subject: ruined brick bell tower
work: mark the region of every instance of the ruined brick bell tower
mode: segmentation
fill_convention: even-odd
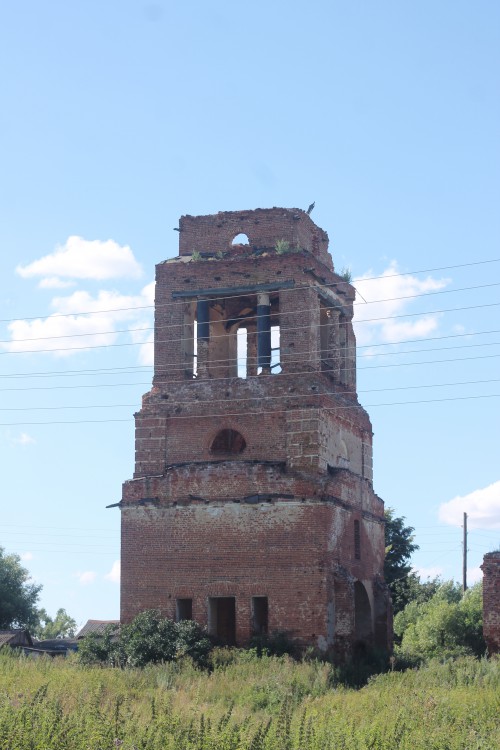
[[[127,622],[143,609],[156,608],[172,619],[195,619],[226,644],[246,644],[253,635],[283,631],[300,642],[333,652],[341,660],[359,646],[390,646],[391,606],[383,578],[384,544],[383,504],[372,489],[372,431],[369,417],[357,401],[355,340],[352,325],[354,288],[334,272],[326,235],[303,210],[275,208],[180,218],[180,256],[156,266],[155,363],[153,386],[136,415],[136,460],[134,478],[124,483],[122,502],[122,554],[121,619]]]

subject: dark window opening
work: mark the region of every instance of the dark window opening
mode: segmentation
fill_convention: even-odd
[[[238,454],[243,452],[246,447],[246,442],[243,436],[238,431],[231,429],[223,429],[215,436],[210,449],[212,453],[219,454]]]
[[[364,586],[360,581],[356,581],[354,585],[355,631],[355,638],[357,642],[368,643],[372,635],[372,617],[370,601],[366,590]]]
[[[263,635],[268,633],[268,598],[264,596],[252,597],[252,632],[256,635]]]
[[[235,597],[211,597],[208,601],[208,633],[216,638],[226,645],[235,645],[236,641],[236,616]]]
[[[176,599],[176,621],[179,622],[183,620],[192,620],[192,598],[182,598],[180,599]]]
[[[360,528],[360,524],[359,520],[354,520],[354,553],[355,559],[360,560],[361,558],[361,549]]]

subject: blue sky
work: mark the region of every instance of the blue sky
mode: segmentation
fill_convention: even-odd
[[[498,426],[500,422],[500,181],[500,9],[497,2],[295,1],[182,3],[117,0],[74,2],[27,0],[0,8],[1,107],[0,112],[0,319],[0,437],[3,458],[1,546],[20,554],[35,579],[44,585],[41,602],[52,615],[61,605],[81,623],[88,618],[116,618],[119,612],[119,511],[104,507],[120,500],[121,482],[132,476],[134,453],[133,415],[151,381],[151,336],[154,264],[177,254],[179,215],[273,206],[302,207],[317,201],[312,218],[329,233],[335,268],[350,267],[357,282],[358,392],[374,423],[374,490],[415,528],[420,550],[414,561],[422,573],[461,578],[461,513],[469,512],[469,562],[473,581],[484,553],[500,545],[500,478],[498,460]]]

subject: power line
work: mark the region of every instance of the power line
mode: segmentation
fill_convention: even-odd
[[[384,274],[377,276],[362,278],[357,281],[373,281],[383,279],[399,277],[446,270],[451,270],[455,269],[500,262],[500,258],[494,258],[485,260],[419,270],[413,271],[390,274]],[[125,312],[137,310],[153,309],[156,305],[148,305],[133,306],[118,308],[111,308],[99,310],[84,311],[80,311],[69,313],[56,313],[50,316],[50,318],[63,317],[72,317],[76,315],[88,315],[101,314],[113,312]],[[291,289],[282,289],[279,293],[286,293],[310,288],[310,285],[292,287]],[[27,317],[20,320],[35,320],[48,317],[44,315]],[[0,319],[0,322],[4,323],[17,322],[21,318],[12,318],[8,319]],[[331,284],[321,284],[321,286],[337,286],[347,282],[340,280]],[[238,293],[237,295],[229,296],[224,295],[224,299],[234,299],[242,296]],[[165,303],[171,306],[185,304],[181,301],[179,302]],[[156,306],[157,308],[166,306],[161,304]]]
[[[113,383],[91,384],[66,385],[44,386],[30,386],[2,388],[0,392],[9,392],[51,390],[64,390],[105,388],[129,387],[136,386],[147,386],[151,387],[151,381],[145,381],[147,382],[124,383]]]
[[[92,548],[109,549],[109,544],[104,545],[98,544],[94,544],[90,543],[88,544],[80,545],[81,548]],[[33,543],[37,545],[49,546],[54,543],[50,541],[45,542],[40,540],[37,540]],[[66,543],[73,548],[78,546],[71,542]],[[63,546],[65,543],[60,541],[56,543]],[[117,533],[116,541],[119,541]],[[29,545],[29,541],[24,543]]]
[[[500,354],[479,356],[417,361],[418,362],[379,364],[371,366],[347,368],[341,368],[342,372],[354,371],[361,372],[365,370],[384,369],[395,367],[414,367],[431,364],[445,364],[451,362],[463,362],[484,359],[498,358]],[[0,389],[0,392],[7,392],[51,390],[65,390],[97,388],[124,387],[143,385],[151,387],[151,381],[146,382],[126,383],[114,383],[46,386],[11,387]],[[210,378],[209,383],[225,382],[237,380],[241,382],[263,377],[260,375],[249,375],[245,377],[236,376]],[[187,387],[204,381],[201,379],[194,378],[186,381],[179,380],[171,381],[177,385],[181,383]],[[309,369],[298,372],[292,372],[293,376],[305,375],[324,374],[323,371]],[[161,372],[162,377],[177,372],[182,372],[185,368],[173,368],[165,373]],[[281,373],[265,377],[275,377]],[[303,363],[304,359],[297,362]]]
[[[116,408],[132,408],[137,407],[137,404],[103,404],[99,405],[85,405],[55,406],[17,407],[0,407],[0,412],[10,411],[46,411],[72,409],[72,410],[79,409],[83,409]]]
[[[479,356],[429,360],[383,364],[362,367],[340,368],[343,373],[351,371],[362,372],[366,370],[383,369],[394,367],[413,367],[432,364],[473,361],[484,359],[497,358],[500,354],[489,354]],[[128,387],[142,385],[151,387],[151,381],[141,382],[131,383],[112,383],[90,384],[43,386],[27,386],[1,388],[0,392],[16,392],[48,390],[71,390],[76,389]],[[209,383],[214,383],[232,381],[247,381],[263,377],[259,375],[248,375],[244,377],[235,375],[226,377],[210,378]],[[174,380],[173,383],[188,386],[203,382],[203,379],[194,378],[187,380]],[[305,375],[324,374],[323,371],[309,369],[291,373],[294,376]],[[184,372],[186,368],[169,368],[166,372],[162,371],[158,374],[164,377],[180,372]],[[295,363],[303,364],[310,360],[298,359]],[[265,377],[275,377],[279,375],[288,373],[278,373]],[[439,352],[443,350],[428,350]]]
[[[32,551],[37,552],[51,553],[58,554],[77,554],[84,555],[82,554],[96,555],[96,554],[113,557],[115,558],[120,556],[119,551],[112,552],[102,551],[97,552],[94,550],[62,549],[52,549],[48,550],[44,548],[40,549],[33,547]],[[7,549],[7,554],[17,554],[17,551],[12,549]]]
[[[25,532],[3,531],[2,535],[6,534],[26,537],[27,536],[32,537],[57,538],[62,537],[66,538],[79,539],[85,539],[88,537],[81,535],[63,534],[43,533],[39,533],[29,532],[28,534]],[[101,536],[95,537],[95,539],[104,541],[107,539],[117,539],[118,530],[116,534],[108,536]],[[39,543],[37,539],[34,543]]]
[[[470,357],[453,358],[437,360],[428,360],[404,363],[400,363],[378,364],[371,366],[358,367],[354,365],[351,367],[340,367],[340,372],[345,373],[356,371],[361,372],[365,370],[382,369],[393,367],[406,367],[430,364],[435,364],[451,362],[457,362],[493,358],[500,356],[499,354],[488,354],[486,355],[477,355]],[[295,376],[307,374],[312,375],[329,373],[326,371],[313,368],[299,372],[281,372],[270,375],[271,377],[282,374]],[[237,375],[225,377],[209,378],[210,383],[237,379],[246,380],[262,377],[260,375],[248,375],[244,377]],[[161,369],[156,373],[158,377],[167,377],[175,373],[186,371],[186,366],[182,367],[168,367],[168,369]],[[293,364],[304,364],[308,362],[317,362],[312,358],[298,358],[276,363],[274,366],[288,365]],[[186,385],[203,382],[203,379],[193,377],[188,380],[177,380],[171,381],[177,384],[182,382]],[[439,353],[447,349],[430,349],[420,351],[430,351]],[[404,354],[407,352],[396,352],[393,356]],[[228,360],[218,360],[219,362],[227,364]],[[456,347],[448,347],[453,350]],[[348,360],[348,356],[342,358]],[[212,360],[209,364],[213,364]]]
[[[100,534],[94,538],[97,540],[116,539],[116,535],[119,534],[119,530],[111,534],[112,529],[72,527],[48,526],[17,524],[8,524],[2,523],[3,535],[8,534],[8,535],[51,538],[58,537],[81,539],[86,539],[88,534]],[[415,536],[419,541],[423,537],[442,537],[442,533],[447,533],[456,538],[459,527],[442,528],[437,527],[422,527],[441,529],[440,531],[422,534],[421,532],[417,532]],[[486,539],[485,544],[493,543],[493,540],[500,538],[500,530],[486,534],[479,533],[473,529],[469,529],[468,536],[480,536]],[[82,533],[77,535],[65,533],[68,531],[78,531]],[[24,531],[11,531],[10,528],[22,528]],[[38,529],[46,529],[47,531],[40,533]],[[26,529],[36,529],[36,531],[26,531]],[[54,533],[64,531],[64,534]],[[431,544],[431,542],[424,542],[424,544]],[[447,542],[450,540],[443,540]]]
[[[433,351],[445,351],[455,349],[461,349],[500,345],[500,341],[476,343],[446,347],[440,349],[432,348],[422,348],[411,350],[393,351],[377,353],[376,357],[396,356]],[[283,363],[301,363],[307,361],[312,361],[312,358],[306,359],[302,357],[296,359],[292,359],[293,355],[288,355],[284,353],[281,355],[284,359]],[[227,364],[229,360],[227,358],[216,360],[210,359],[210,365]],[[247,356],[235,357],[236,363],[247,362]],[[369,352],[365,354],[356,355],[358,359],[366,357],[373,358],[373,354]],[[340,359],[349,359],[351,355],[341,353],[337,355]],[[179,371],[185,370],[185,366],[176,369]],[[470,336],[475,334],[461,334],[461,336]],[[388,346],[388,344],[380,344],[376,346]],[[362,348],[370,348],[369,344]],[[419,344],[419,339],[414,342]],[[441,338],[453,338],[451,336]],[[168,372],[172,372],[171,367]],[[286,329],[290,331],[295,329]]]
[[[152,365],[140,365],[136,366],[128,366],[108,368],[80,369],[62,371],[52,370],[54,371],[12,373],[0,374],[0,378],[23,378],[46,377],[54,377],[52,376],[63,377],[89,375],[101,375],[138,374],[145,372],[149,372],[153,369]],[[467,334],[458,334],[462,336]]]
[[[139,346],[153,346],[154,343],[160,344],[169,343],[174,343],[193,340],[191,336],[176,338],[166,339],[155,342],[151,341],[141,342],[111,343],[100,345],[89,345],[81,347],[62,347],[58,348],[0,352],[0,355],[13,354],[35,354],[47,352],[63,352],[86,351],[96,349],[120,347]],[[489,308],[500,305],[500,302],[469,306],[463,306],[455,308],[447,308],[436,310],[407,313],[395,315],[364,319],[356,321],[355,325],[414,317],[422,317],[428,315],[434,315],[449,312],[455,312],[479,309]],[[287,332],[307,329],[311,326],[286,327]],[[17,343],[15,339],[6,343],[13,346]],[[216,335],[210,338],[214,338],[224,337],[224,334]]]
[[[123,333],[130,333],[156,330],[154,326],[121,329],[83,333],[62,334],[50,336],[38,336],[20,339],[0,340],[0,344],[19,343],[33,341],[41,341],[68,338],[79,338],[89,336],[112,335]],[[400,301],[420,298],[442,294],[448,294],[499,286],[500,282],[493,282],[491,283],[455,289],[439,290],[435,290],[418,294],[376,300],[372,300],[353,304],[381,304],[389,302]],[[308,308],[289,311],[279,311],[280,319],[288,315],[295,315],[299,313],[316,312],[317,308]],[[171,323],[156,326],[157,331],[170,329],[184,327],[184,323]],[[245,316],[244,322],[254,321],[261,317],[257,315]],[[212,326],[220,322],[218,321],[208,321],[208,325]],[[47,316],[47,320],[51,319],[55,316]],[[162,307],[161,302],[156,307]],[[22,320],[29,320],[29,318],[19,319]],[[287,330],[293,330],[293,328],[287,328]],[[419,313],[423,315],[427,313]]]
[[[72,527],[48,526],[42,526],[38,524],[34,525],[24,524],[7,524],[2,522],[2,528],[6,527],[23,528],[23,529],[30,528],[40,529],[42,528],[46,529],[65,530],[74,530],[93,533],[103,531],[108,532],[112,530],[107,528],[105,529],[94,528]]]
[[[321,407],[322,411],[333,412],[351,410],[364,410],[370,408],[393,406],[414,405],[429,403],[449,402],[456,401],[474,400],[500,397],[500,394],[488,394],[486,395],[476,395],[470,396],[429,399],[414,401],[390,402],[364,405],[356,404],[347,406]],[[175,421],[189,419],[207,419],[249,416],[260,417],[264,414],[269,414],[290,413],[290,409],[283,410],[261,410],[254,412],[230,412],[215,414],[161,415],[170,421]],[[26,422],[0,423],[0,426],[39,425],[53,425],[99,423],[128,422],[132,421],[132,417],[119,419],[91,420],[59,421],[41,422]],[[297,408],[299,410],[309,408],[318,408],[314,406],[308,405]]]
[[[357,394],[413,390],[483,384],[498,383],[500,379],[485,379],[487,380],[462,381],[447,383],[422,384],[411,386],[401,386],[359,390]],[[101,404],[69,406],[29,407],[0,407],[0,411],[26,411],[49,410],[106,408],[135,408],[137,404]],[[284,395],[268,396],[257,395],[249,397],[227,398],[223,400],[224,404],[235,402],[240,403],[251,401],[283,401]],[[337,396],[351,395],[352,391],[324,391],[307,393],[307,398],[320,398],[326,396]],[[196,405],[211,404],[215,403],[214,399],[202,400],[194,400],[176,400],[175,405]],[[287,393],[286,400],[303,399],[306,393]],[[83,386],[84,387],[99,388],[99,385]],[[106,387],[115,387],[115,384],[106,384]],[[67,386],[65,388],[78,388],[81,386]],[[49,388],[58,390],[57,385]],[[32,389],[19,389],[23,391]]]
[[[153,369],[153,365],[129,365],[129,366],[106,368],[89,368],[68,370],[60,371],[56,370],[39,372],[24,372],[0,374],[0,379],[5,378],[42,378],[55,376],[56,377],[75,377],[85,375],[93,376],[102,375],[127,374],[130,372],[151,372]],[[408,339],[402,340],[360,345],[356,345],[356,350],[365,349],[372,350],[381,347],[398,346],[413,343],[417,343],[433,341],[439,341],[458,338],[468,338],[483,335],[488,335],[500,333],[500,329],[494,329],[486,331],[478,331],[440,336],[424,337],[416,339]]]

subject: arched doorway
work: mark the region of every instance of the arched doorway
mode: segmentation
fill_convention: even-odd
[[[355,647],[364,646],[371,644],[373,633],[373,623],[372,612],[369,598],[365,586],[360,581],[356,581],[354,585],[355,625],[355,631],[354,635]]]

